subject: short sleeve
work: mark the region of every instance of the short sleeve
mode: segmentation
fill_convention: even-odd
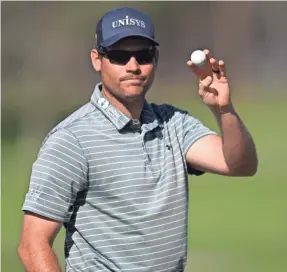
[[[33,165],[32,170],[28,193],[26,195],[22,210],[32,212],[48,218],[63,222],[68,222],[73,212],[73,205],[78,193],[86,188],[87,184],[87,164],[86,159],[77,139],[68,129],[61,129],[50,136],[42,146],[36,160]]]
[[[216,135],[216,132],[213,131],[207,127],[201,122],[197,119],[191,116],[187,113],[184,115],[183,124],[183,145],[184,155],[186,156],[187,153],[190,148],[196,141],[205,136],[210,135]],[[199,175],[203,174],[203,172],[193,169],[188,166],[187,166],[189,175],[190,174]]]
[[[201,175],[204,173],[198,170],[192,169],[186,162],[186,155],[191,146],[198,140],[203,137],[209,135],[216,135],[216,132],[213,131],[206,126],[196,118],[190,115],[189,115],[188,111],[180,109],[168,104],[162,104],[160,108],[158,115],[163,119],[163,121],[168,123],[172,121],[175,126],[176,134],[180,142],[181,151],[184,157],[188,174],[195,175]]]

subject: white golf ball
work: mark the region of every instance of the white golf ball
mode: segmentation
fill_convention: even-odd
[[[190,59],[194,65],[199,66],[197,67],[202,67],[204,66],[206,61],[206,57],[205,53],[201,50],[195,50],[191,55]]]

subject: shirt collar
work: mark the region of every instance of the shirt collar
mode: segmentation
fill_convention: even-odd
[[[106,118],[108,118],[111,123],[119,130],[123,129],[132,119],[124,114],[111,104],[101,93],[102,83],[98,83],[95,87],[94,91],[91,98],[91,103],[104,114]],[[146,100],[141,114],[141,118],[142,130],[147,131],[153,130],[155,128],[159,125],[156,115],[150,104]]]
[[[125,115],[121,112],[115,107],[105,98],[103,96],[101,92],[102,84],[103,83],[98,83],[95,87],[94,91],[92,95],[91,100],[92,104],[101,111],[118,130],[120,130],[128,124],[131,119],[131,118]]]

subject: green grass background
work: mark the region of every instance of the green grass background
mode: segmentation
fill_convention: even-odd
[[[254,137],[257,146],[259,157],[259,170],[256,176],[251,178],[230,178],[207,174],[201,177],[190,177],[189,248],[188,264],[186,272],[282,272],[287,271],[287,189],[286,166],[287,158],[286,153],[287,113],[285,100],[269,101],[238,102],[235,106]],[[3,272],[16,272],[24,271],[17,254],[17,248],[19,241],[23,216],[21,208],[28,185],[32,165],[37,153],[41,139],[33,139],[14,142],[2,142],[2,254],[1,268]],[[181,108],[192,108],[192,113],[212,128],[216,128],[214,120],[204,107],[193,105],[180,104]],[[63,266],[63,243],[64,231],[62,230],[54,245],[55,250]]]

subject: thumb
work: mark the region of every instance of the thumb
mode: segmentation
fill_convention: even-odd
[[[202,96],[206,91],[208,89],[212,82],[212,78],[213,77],[210,76],[206,77],[203,81],[202,79],[199,83],[199,95],[201,95]]]

